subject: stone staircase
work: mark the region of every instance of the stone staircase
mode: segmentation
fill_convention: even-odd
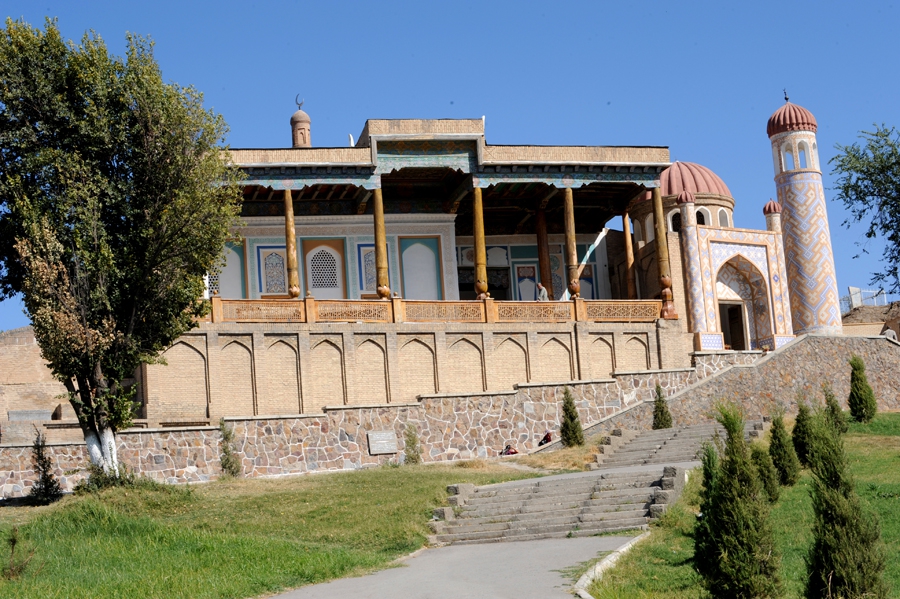
[[[452,485],[448,488],[450,507],[436,509],[431,525],[435,536],[430,540],[437,544],[457,544],[528,540],[556,537],[590,536],[602,533],[646,528],[649,520],[664,512],[666,505],[674,501],[681,492],[686,476],[684,469],[662,467],[650,471],[611,473],[586,473],[552,476],[539,479],[479,487],[469,484]]]
[[[717,434],[724,438],[724,429],[717,423],[705,424],[639,432],[616,430],[612,436],[601,438],[600,453],[595,455],[596,462],[588,465],[591,470],[661,464],[675,464],[696,461],[700,450],[704,442],[712,440]],[[750,421],[745,426],[745,436],[748,438],[760,436],[766,425],[764,421]]]

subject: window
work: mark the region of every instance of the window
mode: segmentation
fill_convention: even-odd
[[[794,170],[795,168],[794,158],[793,151],[789,146],[785,146],[784,153],[784,160],[785,170]]]
[[[338,283],[337,260],[331,253],[324,249],[314,252],[310,258],[310,275],[312,288],[322,288],[329,289],[339,287]]]
[[[655,239],[654,216],[652,215],[648,216],[645,222],[646,230],[646,241],[649,243]]]
[[[804,169],[808,168],[808,158],[807,160],[808,152],[808,147],[806,142],[799,142],[798,148],[799,168]]]
[[[726,210],[720,207],[719,212],[719,226],[723,228],[729,228],[729,222],[728,215]]]
[[[709,215],[706,209],[698,209],[696,213],[696,219],[698,225],[706,225],[709,219]]]
[[[642,229],[642,225],[640,221],[632,221],[631,225],[635,243],[643,241]]]
[[[682,218],[680,212],[675,212],[671,217],[671,230],[674,232],[680,232],[682,225]]]

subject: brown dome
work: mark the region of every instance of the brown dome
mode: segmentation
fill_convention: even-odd
[[[709,169],[699,164],[687,162],[675,162],[661,174],[660,179],[661,194],[664,196],[677,195],[684,191],[688,191],[694,194],[711,194],[732,197],[729,190],[721,178]]]
[[[778,214],[782,212],[782,208],[780,204],[770,199],[769,203],[766,203],[763,209],[763,215]]]
[[[811,112],[804,108],[789,102],[787,102],[773,113],[768,121],[767,128],[767,135],[770,137],[777,134],[789,131],[799,131],[797,130],[817,132],[817,121]]]
[[[695,199],[693,194],[689,191],[685,190],[678,195],[676,199],[677,204],[695,203]]]
[[[290,120],[291,125],[299,123],[310,123],[311,121],[310,117],[304,110],[298,109],[292,116]]]

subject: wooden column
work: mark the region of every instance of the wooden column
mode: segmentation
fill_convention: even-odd
[[[580,284],[576,246],[573,192],[572,188],[565,188],[564,193],[565,245],[568,291],[571,299],[579,297],[580,288]]]
[[[391,296],[390,284],[388,274],[388,263],[382,189],[377,187],[373,192],[372,198],[374,222],[374,236],[376,271],[377,277],[376,287],[378,295],[381,299],[389,299]]]
[[[662,303],[661,318],[668,319],[677,319],[678,317],[673,300],[671,275],[667,241],[667,231],[666,222],[664,217],[661,192],[659,187],[654,187],[652,191],[652,195],[657,245],[656,249],[661,291],[660,296]]]
[[[634,254],[632,242],[631,223],[629,215],[626,211],[622,216],[626,261],[626,273],[627,299],[636,299],[636,292],[634,266]]]
[[[552,280],[552,274],[550,262],[549,245],[546,220],[546,214],[544,209],[538,209],[535,214],[537,244],[539,267],[539,280],[547,291],[549,300],[555,300],[554,296]]]
[[[284,196],[285,224],[286,249],[288,288],[288,293],[291,298],[296,298],[300,296],[300,288],[295,227],[293,207],[292,192],[290,189],[284,189]]]
[[[486,251],[484,235],[482,192],[482,188],[476,187],[473,190],[473,235],[475,258],[475,291],[477,295],[477,299],[484,299],[489,297],[486,267]]]

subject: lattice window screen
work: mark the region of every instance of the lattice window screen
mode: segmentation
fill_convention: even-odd
[[[311,288],[329,288],[333,289],[338,287],[338,279],[337,262],[334,256],[324,249],[321,249],[313,254],[310,259]]]

